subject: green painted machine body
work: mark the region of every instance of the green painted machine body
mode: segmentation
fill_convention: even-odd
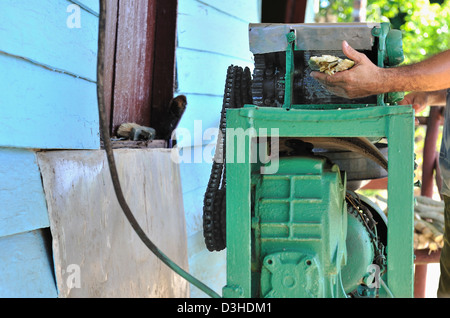
[[[226,221],[227,283],[223,290],[223,297],[413,297],[413,242],[414,112],[411,106],[399,106],[394,103],[403,98],[401,93],[376,96],[374,104],[341,103],[337,104],[296,104],[295,90],[302,89],[296,82],[298,70],[296,52],[302,50],[297,39],[298,33],[291,31],[284,34],[286,40],[284,77],[277,84],[284,83],[284,101],[277,107],[263,107],[254,103],[240,108],[229,108],[226,113]],[[386,140],[388,147],[388,199],[389,213],[387,217],[373,204],[361,199],[347,188],[347,172],[321,154],[282,156],[276,150],[277,142],[284,138],[366,138],[370,140]],[[375,37],[376,61],[379,67],[392,67],[402,62],[401,35],[383,23],[372,27],[371,34]],[[366,215],[374,216],[376,228],[365,225],[367,217],[362,217],[363,209]],[[267,161],[253,160],[260,151],[267,154]],[[245,131],[245,138],[238,138],[235,131]],[[374,237],[384,244],[374,244]],[[377,260],[381,266],[373,266]]]
[[[250,106],[239,109],[230,109],[227,113],[227,124],[230,129],[238,128],[249,129],[248,138],[238,144],[236,138],[227,138],[227,148],[237,150],[227,155],[227,193],[226,197],[227,247],[227,284],[223,290],[224,297],[296,297],[347,297],[349,291],[365,277],[370,275],[364,259],[372,260],[373,252],[364,230],[353,216],[343,213],[348,207],[345,202],[345,174],[339,171],[336,166],[327,166],[324,161],[312,158],[279,158],[277,173],[265,174],[260,163],[252,163],[253,152],[259,151],[250,139],[260,137],[259,132],[267,132],[264,136],[304,136],[327,137],[345,136],[386,137],[389,145],[388,198],[389,213],[387,219],[386,248],[386,270],[379,283],[389,289],[379,288],[378,296],[413,297],[413,182],[414,168],[413,143],[414,113],[410,106],[383,106],[320,111],[299,109],[267,108]],[[355,240],[362,246],[359,250],[351,241]],[[295,276],[280,274],[292,271],[293,266]],[[294,277],[302,277],[302,283]],[[269,260],[275,265],[270,267]]]
[[[394,67],[402,63],[404,60],[402,40],[402,35],[400,30],[391,29],[389,23],[380,23],[379,26],[373,27],[372,34],[378,42],[377,58],[376,63],[379,67]],[[293,93],[295,65],[295,51],[300,51],[296,41],[296,32],[293,30],[286,35],[288,45],[286,51],[286,67],[284,108],[321,108],[324,106],[319,104],[305,105],[293,105]],[[390,93],[377,95],[377,105],[393,104],[402,100],[404,96],[404,92],[394,92]],[[334,105],[334,107],[338,108],[342,107],[342,105]]]
[[[259,175],[255,190],[255,215],[252,220],[255,261],[254,267],[261,270],[261,284],[259,294],[264,297],[333,297],[345,295],[345,291],[342,289],[340,273],[346,262],[347,209],[345,203],[345,185],[338,167],[327,162],[325,158],[293,157],[280,160],[277,174]]]

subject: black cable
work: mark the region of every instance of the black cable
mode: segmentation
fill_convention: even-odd
[[[117,199],[128,221],[136,233],[145,245],[165,264],[179,275],[211,297],[220,298],[220,296],[214,291],[185,271],[170,259],[150,240],[137,221],[127,203],[122,191],[113,153],[110,137],[108,121],[106,117],[104,93],[104,68],[105,46],[106,20],[106,4],[107,0],[100,0],[100,14],[99,19],[98,42],[97,73],[97,94],[101,134],[103,141],[113,185]]]

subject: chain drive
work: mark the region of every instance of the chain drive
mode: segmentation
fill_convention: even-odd
[[[226,246],[226,171],[225,167],[226,147],[226,109],[243,107],[244,104],[249,104],[252,100],[250,91],[251,75],[248,67],[244,68],[232,65],[228,67],[225,86],[223,102],[219,126],[219,135],[217,141],[210,177],[204,197],[203,214],[203,231],[206,248],[210,251],[218,251],[223,250]]]

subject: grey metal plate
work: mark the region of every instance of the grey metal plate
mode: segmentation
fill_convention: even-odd
[[[267,23],[265,24],[249,24],[249,33],[250,51],[254,54],[261,54],[275,52],[285,51],[288,45],[286,34],[294,30],[296,34],[296,46],[298,50],[319,50],[323,51],[336,50],[341,50],[344,39],[354,48],[358,50],[372,50],[374,42],[374,37],[372,34],[372,29],[381,25],[378,23],[345,23],[323,24],[319,23],[315,24],[277,24]]]

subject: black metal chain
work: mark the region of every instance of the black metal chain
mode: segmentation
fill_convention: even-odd
[[[385,247],[378,236],[376,227],[377,223],[374,219],[369,209],[363,203],[360,199],[358,195],[355,193],[356,198],[358,202],[356,202],[352,196],[348,194],[346,195],[346,199],[354,209],[356,215],[360,218],[361,222],[365,227],[371,239],[372,244],[374,248],[374,258],[373,263],[380,267],[380,274],[384,274],[386,270],[386,262]],[[349,210],[350,214],[351,212],[350,208]]]
[[[250,71],[248,67],[244,69],[242,67],[231,65],[227,70],[224,94],[219,127],[220,132],[217,141],[210,177],[204,197],[203,214],[203,233],[206,247],[210,251],[218,251],[223,250],[226,246],[226,215],[225,211],[226,207],[226,170],[225,166],[226,148],[226,111],[230,108],[239,108],[246,104],[251,102],[251,96],[249,92],[251,78]]]

